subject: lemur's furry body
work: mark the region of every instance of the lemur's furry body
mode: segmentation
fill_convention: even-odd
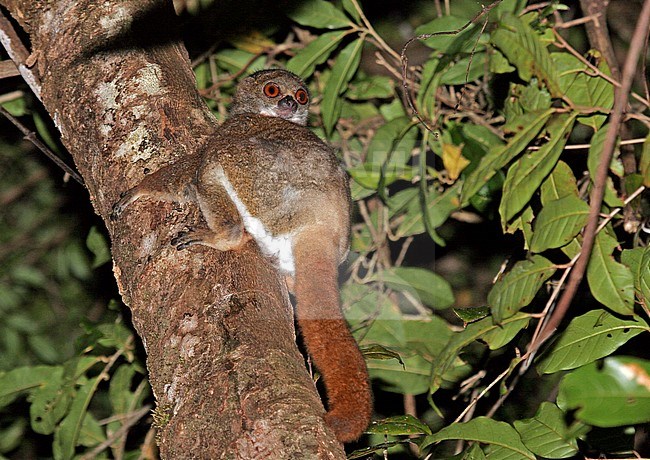
[[[305,127],[309,96],[302,82],[294,75],[282,70],[259,71],[245,79],[238,87],[230,117],[197,157],[180,166],[172,164],[147,177],[137,186],[127,192],[115,206],[113,215],[116,219],[130,203],[143,196],[178,201],[197,201],[208,228],[196,229],[178,236],[171,241],[180,250],[197,243],[223,250],[237,249],[250,237],[254,238],[264,253],[276,259],[279,269],[293,278],[297,320],[308,351],[323,377],[328,397],[328,411],[325,417],[341,442],[357,440],[369,422],[373,406],[365,362],[347,327],[340,308],[336,269],[349,252],[350,200],[347,176],[330,148]]]

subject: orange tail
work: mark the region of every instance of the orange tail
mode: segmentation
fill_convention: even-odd
[[[294,290],[297,303],[297,320],[307,349],[315,365],[322,375],[328,399],[328,411],[325,416],[326,423],[333,429],[338,440],[342,442],[350,442],[359,438],[369,423],[372,411],[372,399],[366,365],[356,342],[352,336],[343,317],[340,306],[337,278],[338,261],[335,257],[302,247],[294,247],[296,274]]]

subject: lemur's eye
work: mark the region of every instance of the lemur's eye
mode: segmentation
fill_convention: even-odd
[[[279,87],[276,83],[270,82],[265,85],[263,89],[264,93],[267,97],[273,98],[278,96],[280,93],[280,89]]]
[[[301,88],[302,89],[297,90],[295,94],[295,100],[302,105],[308,104],[309,98],[307,91]]]

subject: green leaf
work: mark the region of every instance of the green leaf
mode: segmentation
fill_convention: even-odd
[[[360,350],[365,359],[376,359],[383,360],[394,359],[398,361],[404,368],[404,363],[399,354],[387,348],[380,345],[373,345],[366,347],[360,347]]]
[[[600,163],[603,149],[604,141],[607,135],[608,125],[605,125],[595,132],[590,141],[587,164],[591,180],[594,181],[597,175],[597,170]],[[622,207],[623,205],[621,198],[619,198],[610,177],[608,177],[604,197],[604,202],[610,206],[615,207]],[[610,171],[614,172],[617,168],[622,169],[622,162],[614,156],[610,164]],[[620,139],[617,138],[617,144]]]
[[[91,400],[94,394],[99,379],[103,379],[103,375],[92,380],[86,380],[79,388],[67,414],[55,431],[53,447],[54,458],[57,460],[68,460],[73,458],[83,424],[84,418]]]
[[[111,347],[125,350],[133,347],[129,344],[132,338],[132,332],[121,323],[105,323],[100,325],[96,328],[103,336],[96,341],[101,345],[107,347]]]
[[[640,263],[638,275],[636,281],[639,287],[640,295],[640,301],[646,306],[650,305],[650,270],[647,268],[650,267],[650,246],[646,246]]]
[[[427,197],[426,207],[429,219],[429,223],[434,230],[447,221],[452,212],[460,208],[460,203],[459,195],[460,187],[460,182],[458,182],[441,194],[434,188],[430,188]],[[424,223],[424,212],[419,200],[413,198],[408,207],[406,213],[396,232],[396,236],[400,238],[413,235],[424,233],[426,230]]]
[[[373,137],[368,148],[368,155],[363,163],[349,169],[349,173],[355,181],[364,187],[376,190],[382,185],[386,186],[400,179],[409,179],[411,168],[407,164],[411,158],[413,149],[418,135],[418,128],[406,117],[401,117],[392,120],[378,128]]]
[[[421,42],[428,47],[434,49],[439,53],[452,55],[457,54],[462,52],[467,53],[471,52],[477,39],[477,34],[481,31],[471,24],[461,32],[457,33],[457,31],[468,23],[467,19],[462,18],[451,15],[444,15],[416,28],[415,35],[437,34],[425,39],[421,39]]]
[[[465,207],[471,198],[493,177],[495,173],[506,165],[518,155],[537,135],[555,109],[549,109],[543,112],[533,114],[534,119],[528,120],[520,126],[518,133],[505,145],[500,145],[492,149],[483,157],[482,157],[478,166],[469,176],[465,181],[463,186],[461,203]]]
[[[255,58],[255,54],[237,49],[228,48],[220,51],[215,54],[215,60],[220,67],[233,74],[238,73],[242,68],[257,69],[263,68],[265,64],[264,57]]]
[[[304,79],[312,75],[316,66],[325,62],[335,48],[336,49],[344,37],[350,33],[345,30],[343,31],[336,31],[324,33],[310,43],[287,62],[286,69],[298,75]]]
[[[450,458],[449,460],[488,460],[484,453],[479,444],[473,444],[463,452]]]
[[[385,76],[372,76],[366,78],[359,82],[354,83],[350,88],[347,94],[347,98],[354,100],[367,100],[377,98],[388,98],[393,96],[395,91],[394,84],[394,80]]]
[[[456,308],[453,310],[457,317],[465,323],[471,323],[482,319],[488,316],[490,313],[489,307],[471,307],[467,308]]]
[[[54,431],[56,425],[65,415],[75,394],[75,377],[74,372],[77,360],[72,360],[66,364],[65,371],[61,366],[60,371],[31,394],[29,400],[31,402],[30,409],[30,416],[32,429],[38,433],[48,435]]]
[[[429,270],[421,268],[405,267],[393,267],[379,272],[372,276],[370,280],[377,280],[383,282],[390,288],[397,291],[407,293],[422,301],[422,303],[427,305],[435,309],[446,309],[454,303],[454,298],[453,293],[449,284],[445,279]]]
[[[343,7],[348,14],[358,23],[360,23],[361,19],[360,14],[356,7],[353,1],[354,0],[342,0],[341,2]]]
[[[526,152],[521,158],[510,167],[503,188],[503,194],[499,209],[504,227],[507,222],[526,205],[543,181],[554,168],[563,150],[577,116],[577,112],[570,114],[561,114],[552,118],[547,125],[547,131],[549,139],[539,150]]]
[[[535,454],[542,457],[556,459],[571,457],[578,452],[577,440],[571,436],[565,422],[566,414],[562,411],[554,404],[547,402],[542,402],[535,416],[529,419],[514,421],[514,426],[519,433],[524,444],[529,449]]]
[[[0,407],[6,406],[25,393],[30,392],[46,384],[52,380],[56,380],[58,375],[62,372],[61,366],[27,366],[14,369],[0,375]]]
[[[339,117],[341,109],[341,96],[347,89],[348,82],[352,79],[358,68],[361,56],[361,51],[364,43],[362,39],[356,39],[343,48],[337,58],[333,66],[326,86],[323,92],[323,99],[321,105],[321,111],[325,130],[328,136],[332,133],[334,127]]]
[[[106,435],[103,426],[96,419],[91,412],[87,412],[84,418],[82,427],[79,434],[78,445],[88,447],[93,447],[106,440]]]
[[[372,422],[370,426],[366,429],[366,433],[397,436],[402,435],[425,434],[431,434],[430,428],[425,424],[421,422],[416,418],[408,414],[406,415],[394,416],[381,420]]]
[[[357,336],[363,349],[367,343],[372,348],[380,346],[398,354],[401,360],[393,359],[371,359],[367,361],[367,366],[373,380],[380,381],[383,389],[404,394],[422,394],[428,390],[432,363],[453,334],[444,320],[437,316],[415,318],[411,315],[405,316],[395,307],[390,299],[373,284],[362,285],[354,284],[345,284],[340,292],[347,318],[350,322],[353,330],[358,330]]]
[[[534,231],[530,245],[530,251],[538,253],[547,249],[560,247],[565,245],[571,241],[580,231],[586,223],[588,217],[589,209],[589,205],[576,196],[572,195],[566,195],[565,197],[549,202],[544,206],[535,220]]]
[[[25,97],[16,97],[18,98],[0,104],[5,110],[15,117],[20,117],[27,114],[28,112]]]
[[[517,69],[519,76],[528,83],[534,76],[544,82],[553,97],[561,97],[562,93],[557,78],[557,71],[545,46],[540,39],[539,35],[523,20],[511,14],[504,14],[501,18],[497,28],[492,34],[490,40],[506,57]]]
[[[587,278],[591,292],[597,301],[614,311],[623,315],[632,315],[634,307],[634,288],[633,277],[630,269],[614,260],[612,253],[619,243],[616,239],[608,235],[604,230],[597,234],[587,268]]]
[[[92,268],[96,268],[111,260],[110,250],[106,239],[103,234],[99,232],[96,226],[92,226],[86,240],[86,244],[89,250],[93,253],[94,257]]]
[[[46,143],[49,148],[59,155],[61,154],[60,148],[58,143],[53,136],[48,127],[48,125],[41,115],[37,111],[33,111],[32,114],[33,119],[37,132],[43,141]]]
[[[528,260],[520,261],[494,285],[488,295],[488,302],[496,323],[501,323],[503,319],[511,316],[531,302],[545,281],[555,273],[556,269],[552,262],[542,256],[534,255]]]
[[[454,85],[465,84],[476,80],[485,75],[485,70],[487,55],[484,51],[480,53],[476,53],[470,57],[465,57],[457,61],[451,63],[445,70],[441,72],[440,81],[441,84],[450,85]]]
[[[649,327],[639,322],[620,319],[604,310],[593,310],[572,320],[560,337],[537,366],[538,372],[547,374],[579,367],[609,355],[621,346],[640,333],[650,331]]]
[[[514,66],[510,65],[509,61],[506,58],[497,48],[493,48],[493,52],[489,54],[490,59],[489,64],[489,72],[496,74],[503,74],[512,72],[516,70]]]
[[[454,423],[425,438],[420,447],[424,448],[436,443],[447,440],[461,440],[478,442],[491,445],[491,449],[488,458],[493,459],[503,459],[507,458],[516,459],[524,459],[535,460],[534,454],[526,448],[517,432],[513,427],[506,423],[493,420],[486,417],[478,417],[466,423]]]
[[[25,418],[15,418],[13,422],[7,426],[6,426],[8,422],[5,422],[0,430],[0,459],[5,460],[8,458],[1,455],[3,453],[8,453],[16,449],[24,442],[27,425]]]
[[[550,55],[558,74],[558,83],[564,98],[570,100],[575,107],[601,108],[606,114],[613,107],[614,93],[613,85],[602,77],[594,74],[593,70],[574,56],[566,52],[557,52]],[[599,129],[606,119],[605,113],[580,117],[578,121],[590,127],[595,130]],[[598,68],[608,76],[609,72],[605,60],[599,57],[595,57],[599,63]],[[593,51],[590,58],[594,58]]]
[[[558,161],[555,167],[551,173],[543,183],[540,189],[541,193],[540,197],[542,205],[546,206],[549,202],[563,198],[568,195],[579,196],[576,179],[570,167],[564,161]]]
[[[287,14],[288,17],[299,24],[304,26],[325,29],[335,29],[353,26],[352,22],[339,10],[331,3],[324,0],[303,0],[292,4]]]
[[[527,327],[530,319],[529,315],[523,314],[519,314],[519,315],[511,317],[499,327],[492,329],[481,336],[481,339],[486,342],[491,350],[495,350],[500,348],[511,342],[516,335],[523,329]]]
[[[434,118],[436,113],[436,92],[440,84],[440,78],[441,74],[438,70],[439,59],[430,58],[424,65],[422,69],[420,88],[416,97],[416,104],[424,118]]]
[[[564,411],[576,409],[575,417],[584,422],[599,427],[610,427],[640,424],[650,422],[650,362],[641,359],[629,357],[611,357],[604,360],[602,367],[595,363],[588,364],[572,372],[564,377],[560,383],[558,398],[558,404]]]
[[[621,255],[621,260],[624,265],[630,268],[633,276],[634,286],[639,302],[643,305],[650,305],[650,270],[647,268],[650,267],[650,245],[643,248],[637,248],[623,251]]]
[[[491,349],[495,349],[507,342],[508,337],[512,338],[525,324],[523,320],[530,317],[526,314],[520,313],[503,320],[501,324],[494,324],[493,319],[489,317],[467,325],[464,330],[455,333],[435,359],[433,368],[431,373],[430,392],[433,393],[439,388],[443,380],[443,376],[450,371],[457,362],[458,356],[461,350],[475,341],[481,339],[487,342]],[[512,323],[517,325],[513,328],[508,325]]]
[[[513,234],[518,230],[522,232],[524,240],[524,249],[528,250],[533,236],[532,223],[535,217],[531,206],[527,205],[512,221],[511,220],[505,230],[506,233]]]

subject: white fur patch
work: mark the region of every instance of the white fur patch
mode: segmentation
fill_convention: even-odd
[[[295,267],[292,249],[292,234],[286,234],[275,236],[266,228],[260,219],[250,214],[244,203],[240,199],[225,173],[220,166],[216,172],[217,178],[227,192],[230,198],[235,205],[242,219],[244,226],[247,231],[255,240],[264,254],[273,257],[277,259],[280,270],[292,276],[295,272]]]
[[[305,119],[304,115],[299,115],[297,111],[289,118],[283,116],[274,108],[266,108],[264,107],[259,109],[259,114],[271,117],[280,118],[290,121],[297,124],[304,125],[305,123]]]

